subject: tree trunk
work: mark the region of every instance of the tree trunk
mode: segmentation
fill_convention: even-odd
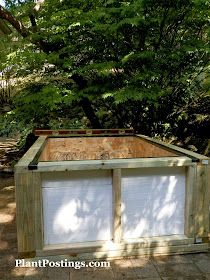
[[[85,114],[89,120],[93,129],[97,129],[102,128],[102,126],[92,107],[92,106],[88,98],[84,97],[80,102],[80,104]]]
[[[30,33],[28,29],[16,18],[12,15],[12,13],[7,10],[0,5],[0,18],[4,19],[10,23],[23,37],[26,37],[30,35]],[[83,98],[80,102],[85,114],[89,120],[91,124],[92,128],[102,128],[102,127],[98,118],[95,113],[91,104],[88,98],[84,97]],[[55,45],[50,44],[49,43],[42,40],[40,40],[36,42],[31,42],[38,46],[46,53],[49,53],[51,46],[55,49]],[[87,81],[83,79],[83,77],[77,74],[76,74],[72,76],[72,78],[78,86],[79,90],[87,86]],[[34,15],[29,15],[33,30],[35,32],[37,27]],[[38,11],[40,7],[40,5],[45,1],[43,0],[38,1],[39,5],[33,9],[37,11]]]
[[[92,128],[99,129],[97,128],[102,128],[102,126],[99,120],[94,111],[90,101],[87,97],[83,97],[80,102],[80,104],[85,114],[89,120],[91,124]],[[87,87],[87,80],[83,79],[85,78],[78,74],[73,74],[71,77],[71,78],[77,86],[80,91],[86,87]]]

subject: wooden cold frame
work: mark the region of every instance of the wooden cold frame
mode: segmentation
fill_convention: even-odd
[[[182,156],[175,157],[127,159],[71,161],[41,162],[37,163],[37,169],[32,170],[28,170],[28,166],[46,142],[47,136],[40,136],[35,143],[18,163],[15,168],[16,191],[17,213],[17,225],[18,247],[19,255],[25,257],[38,255],[41,256],[63,254],[67,253],[73,257],[90,258],[108,258],[140,254],[168,254],[204,251],[208,249],[208,238],[210,234],[209,220],[210,190],[210,170],[209,159],[204,156],[176,147],[176,148],[158,142],[158,145],[166,145],[170,149],[178,149]],[[80,244],[64,244],[45,246],[43,239],[44,234],[43,230],[42,179],[42,174],[46,172],[53,172],[77,170],[94,170],[96,169],[108,169],[112,170],[113,178],[113,240],[111,243],[103,242],[88,242]],[[181,236],[141,238],[130,241],[122,241],[121,220],[121,168],[130,168],[167,167],[171,167],[176,166],[185,167],[186,171],[186,189],[185,212],[185,236]],[[149,141],[155,141],[152,139],[146,139]],[[196,244],[196,242],[201,242],[201,244]]]
[[[103,160],[138,158],[176,157],[180,155],[179,153],[166,149],[135,136],[120,136],[122,135],[114,136],[100,136],[66,137],[49,137],[47,140],[46,145],[44,149],[39,158],[39,162],[60,161],[71,160],[75,161],[88,160],[96,160],[105,159]]]

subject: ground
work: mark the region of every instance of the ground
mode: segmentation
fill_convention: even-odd
[[[139,280],[143,279],[148,280],[205,280],[203,279],[210,280],[210,253],[193,254],[172,256],[148,257],[142,257],[111,261],[111,267],[106,269],[100,268],[92,268],[76,270],[72,268],[15,268],[14,264],[17,257],[17,248],[15,216],[15,190],[13,177],[3,178],[1,176],[0,181],[0,280],[48,280],[46,279],[54,280],[123,280]]]
[[[17,161],[19,156],[20,152],[16,146],[18,141],[17,139],[8,138],[4,138],[0,137],[0,177],[2,172],[5,173],[12,173],[13,170],[12,169],[11,164],[12,166],[14,162]]]

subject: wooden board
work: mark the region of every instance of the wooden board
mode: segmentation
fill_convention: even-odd
[[[102,160],[93,160],[71,161],[39,162],[37,166],[37,172],[49,172],[62,171],[83,170],[90,170],[107,169],[130,168],[138,168],[161,167],[170,167],[172,168],[178,166],[189,166],[192,164],[192,160],[187,157],[166,157],[164,158],[148,158],[128,159],[124,159]]]
[[[210,165],[208,165],[207,170],[207,183],[208,181],[207,186],[208,190],[207,195],[208,193],[207,200],[207,205],[209,206],[208,209],[209,214],[208,225],[209,225],[208,234],[209,242],[210,240]]]
[[[16,208],[17,230],[18,252],[30,252],[35,251],[35,233],[34,218],[36,213],[34,211],[34,189],[33,187],[34,175],[31,171],[26,173],[15,173],[16,189]]]
[[[142,246],[139,242],[137,246],[131,244],[129,245],[124,243],[122,248],[117,248],[110,250],[110,248],[102,250],[96,250],[96,247],[93,247],[82,251],[82,250],[78,251],[74,249],[67,249],[59,250],[53,249],[42,251],[37,251],[38,260],[42,256],[51,260],[59,260],[65,259],[78,261],[79,260],[88,260],[103,259],[101,260],[109,259],[120,258],[132,256],[153,256],[166,255],[183,254],[201,252],[208,252],[208,244],[184,244],[180,241],[181,245],[177,244],[178,245],[171,245],[170,242],[166,242],[165,245],[160,246],[158,240],[154,240],[151,242],[151,246]]]
[[[195,198],[196,196],[195,205],[195,231],[196,237],[207,237],[209,232],[209,205],[210,207],[209,200],[208,175],[207,173],[209,169],[209,165],[197,165],[197,172],[196,181]]]
[[[113,172],[113,187],[112,185],[113,191],[113,238],[114,242],[119,243],[121,242],[121,237],[122,233],[121,226],[121,169],[114,169]]]
[[[35,245],[36,249],[42,250],[41,249],[43,248],[44,244],[43,237],[44,239],[43,224],[43,212],[42,193],[42,187],[41,174],[37,172],[32,172],[33,176],[33,190],[34,190],[32,199],[33,203],[32,203],[34,210],[34,227]]]
[[[155,139],[144,135],[140,135],[140,134],[136,136],[142,139],[146,140],[150,143],[158,144],[159,145],[175,152],[181,153],[183,155],[190,156],[201,161],[201,163],[204,159],[205,163],[203,164],[210,164],[209,160],[210,160],[209,158],[205,156],[191,151],[177,146],[172,144],[166,143],[162,141]]]
[[[123,158],[121,159],[132,158],[148,158],[167,157],[178,156],[177,152],[170,151],[168,150],[149,143],[139,138],[134,136],[130,136],[118,137],[111,136],[109,137],[80,137],[58,138],[48,138],[46,146],[39,160],[42,161],[54,161],[77,160],[94,160],[101,159],[105,160]]]
[[[60,129],[56,130],[42,129],[36,129],[32,132],[37,136],[48,135],[52,135],[56,136],[60,135],[61,136],[68,136],[77,135],[81,136],[88,135],[88,136],[95,135],[132,135],[134,134],[134,130],[132,129]]]
[[[195,238],[195,201],[196,197],[195,193],[196,189],[196,168],[197,164],[193,162],[192,166],[186,167],[186,186],[185,205],[185,232],[186,236],[190,237]]]
[[[20,173],[24,172],[28,170],[28,166],[34,159],[36,155],[39,151],[44,145],[47,138],[46,136],[40,136],[36,141],[31,147],[23,156],[15,166],[15,172],[17,173],[21,172]]]

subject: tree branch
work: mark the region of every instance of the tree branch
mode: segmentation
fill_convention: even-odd
[[[29,17],[31,23],[32,31],[35,32],[37,31],[37,27],[36,20],[35,16],[32,14],[30,14]]]
[[[163,36],[165,24],[166,22],[169,10],[169,7],[165,7],[162,20],[161,19],[160,28],[160,33],[158,41],[155,46],[155,50],[157,51],[160,46]]]
[[[30,31],[23,25],[21,21],[20,21],[9,11],[0,5],[0,18],[4,19],[5,20],[13,26],[21,36],[25,38],[28,37],[30,35]],[[45,40],[34,41],[34,40],[30,38],[30,39],[34,45],[36,45],[46,53],[49,53],[50,51],[51,45],[44,41]],[[29,16],[32,26],[33,33],[34,32],[35,32],[37,27],[36,24],[35,17],[33,16],[31,17]],[[39,1],[43,2],[43,0],[41,0]]]
[[[12,15],[12,13],[7,10],[0,5],[0,18],[4,19],[5,20],[11,24],[24,38],[28,36],[29,35],[29,31],[28,30],[21,22],[22,21],[20,21]]]
[[[13,17],[12,13],[7,10],[0,5],[0,17],[10,23],[24,38],[29,36],[30,34],[29,30],[14,16]],[[101,128],[102,126],[98,119],[90,102],[89,99],[84,97],[80,102],[80,104],[82,107],[86,115],[90,121],[93,128]],[[33,38],[30,38],[33,44],[34,44],[41,48],[45,53],[50,53],[51,49],[55,50],[56,47],[55,44],[49,43],[43,40],[33,41]],[[44,0],[39,0],[34,8],[32,13],[29,16],[30,21],[32,26],[32,32],[36,32],[37,28],[35,16],[38,11],[40,10],[41,6],[44,2]],[[81,76],[74,76],[76,77],[72,77],[72,78],[78,86],[80,89],[84,87],[86,82]],[[61,46],[57,46],[57,50],[61,48]]]

